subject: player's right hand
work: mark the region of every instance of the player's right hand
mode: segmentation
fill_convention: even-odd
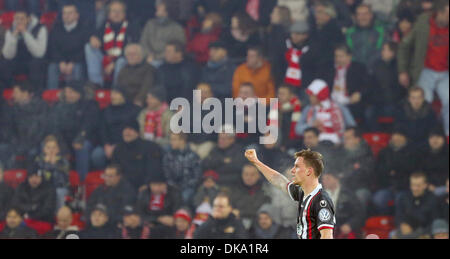
[[[258,159],[256,154],[256,150],[254,149],[249,149],[245,151],[245,156],[250,162],[254,163],[258,162]]]

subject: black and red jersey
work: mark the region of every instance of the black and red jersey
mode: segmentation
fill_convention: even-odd
[[[334,229],[336,223],[334,206],[330,197],[323,189],[320,183],[310,194],[305,197],[303,190],[298,186],[290,182],[286,187],[289,195],[292,200],[299,202],[297,220],[297,235],[299,239],[320,239],[321,235],[319,231],[326,228],[330,229]]]

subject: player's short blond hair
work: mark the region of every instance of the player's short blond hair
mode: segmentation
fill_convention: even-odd
[[[324,169],[323,158],[321,154],[317,152],[306,149],[308,150],[303,150],[295,153],[295,158],[297,158],[302,157],[304,162],[308,167],[312,167],[314,169],[314,173],[317,178],[319,178],[322,173]]]

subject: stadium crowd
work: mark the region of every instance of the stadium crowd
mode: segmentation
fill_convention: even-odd
[[[319,152],[324,156],[325,169],[321,182],[332,198],[336,212],[335,238],[353,239],[376,233],[381,238],[448,238],[449,186],[448,138],[449,134],[449,0],[64,0],[0,0],[0,107],[0,238],[65,238],[74,234],[84,238],[162,239],[217,238],[287,239],[296,238],[297,205],[282,191],[272,187],[244,157],[245,148],[256,148],[261,161],[290,178],[294,152],[304,148]],[[233,125],[223,125],[221,133],[173,133],[170,128],[170,120],[176,111],[169,109],[171,101],[179,96],[188,99],[192,105],[207,105],[209,98],[278,99],[275,105],[252,102],[267,109],[269,124],[280,128],[276,144],[258,145],[260,133],[228,133]],[[243,115],[246,123],[264,118],[253,117],[246,105]],[[201,116],[191,118],[191,126],[200,124],[209,111],[202,111]],[[194,88],[202,93],[198,99],[191,94]]]

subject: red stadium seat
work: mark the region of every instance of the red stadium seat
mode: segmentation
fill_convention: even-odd
[[[81,184],[79,174],[77,173],[78,172],[73,170],[69,172],[69,178],[70,186],[74,188],[78,187]]]
[[[80,230],[84,229],[85,225],[85,222],[81,220],[82,214],[80,213],[73,213],[72,217],[72,221],[71,225],[73,226],[77,226],[79,230]]]
[[[394,118],[392,117],[379,117],[378,119],[378,123],[383,124],[390,124],[394,123]]]
[[[103,171],[92,171],[94,172],[89,172],[85,180],[85,194],[86,199],[88,199],[92,192],[99,186],[104,183],[103,175]]]
[[[103,109],[110,105],[111,101],[111,91],[109,90],[97,90],[95,95],[95,99],[99,105],[100,109]]]
[[[394,221],[394,217],[390,216],[376,216],[374,217],[370,217],[370,218],[366,220],[366,223],[363,229],[364,235],[365,236],[370,235],[368,234],[373,234],[377,235],[380,239],[388,239],[389,237],[389,233],[393,230],[395,229]]]
[[[53,89],[55,90],[48,90],[44,91],[42,95],[42,99],[48,103],[50,105],[52,105],[59,101],[61,90],[57,89]]]
[[[16,169],[14,170],[8,170],[4,172],[4,182],[13,188],[17,188],[17,186],[26,180],[27,175],[27,171],[23,169]]]
[[[390,139],[390,134],[384,133],[367,133],[363,135],[363,137],[368,144],[370,146],[375,157],[377,156],[380,150],[388,146]]]
[[[4,12],[4,13],[0,15],[0,25],[6,29],[8,29],[12,26],[14,19],[15,12],[11,11],[7,11],[9,12]]]
[[[13,89],[5,89],[3,92],[3,98],[8,102],[12,102],[13,98]]]
[[[43,235],[52,230],[53,229],[53,225],[51,223],[47,222],[30,219],[24,219],[25,224],[29,227],[35,230],[39,235]]]
[[[55,23],[58,16],[58,13],[56,12],[45,12],[47,13],[43,13],[40,18],[40,23],[46,26],[49,31],[53,28],[53,26]]]

